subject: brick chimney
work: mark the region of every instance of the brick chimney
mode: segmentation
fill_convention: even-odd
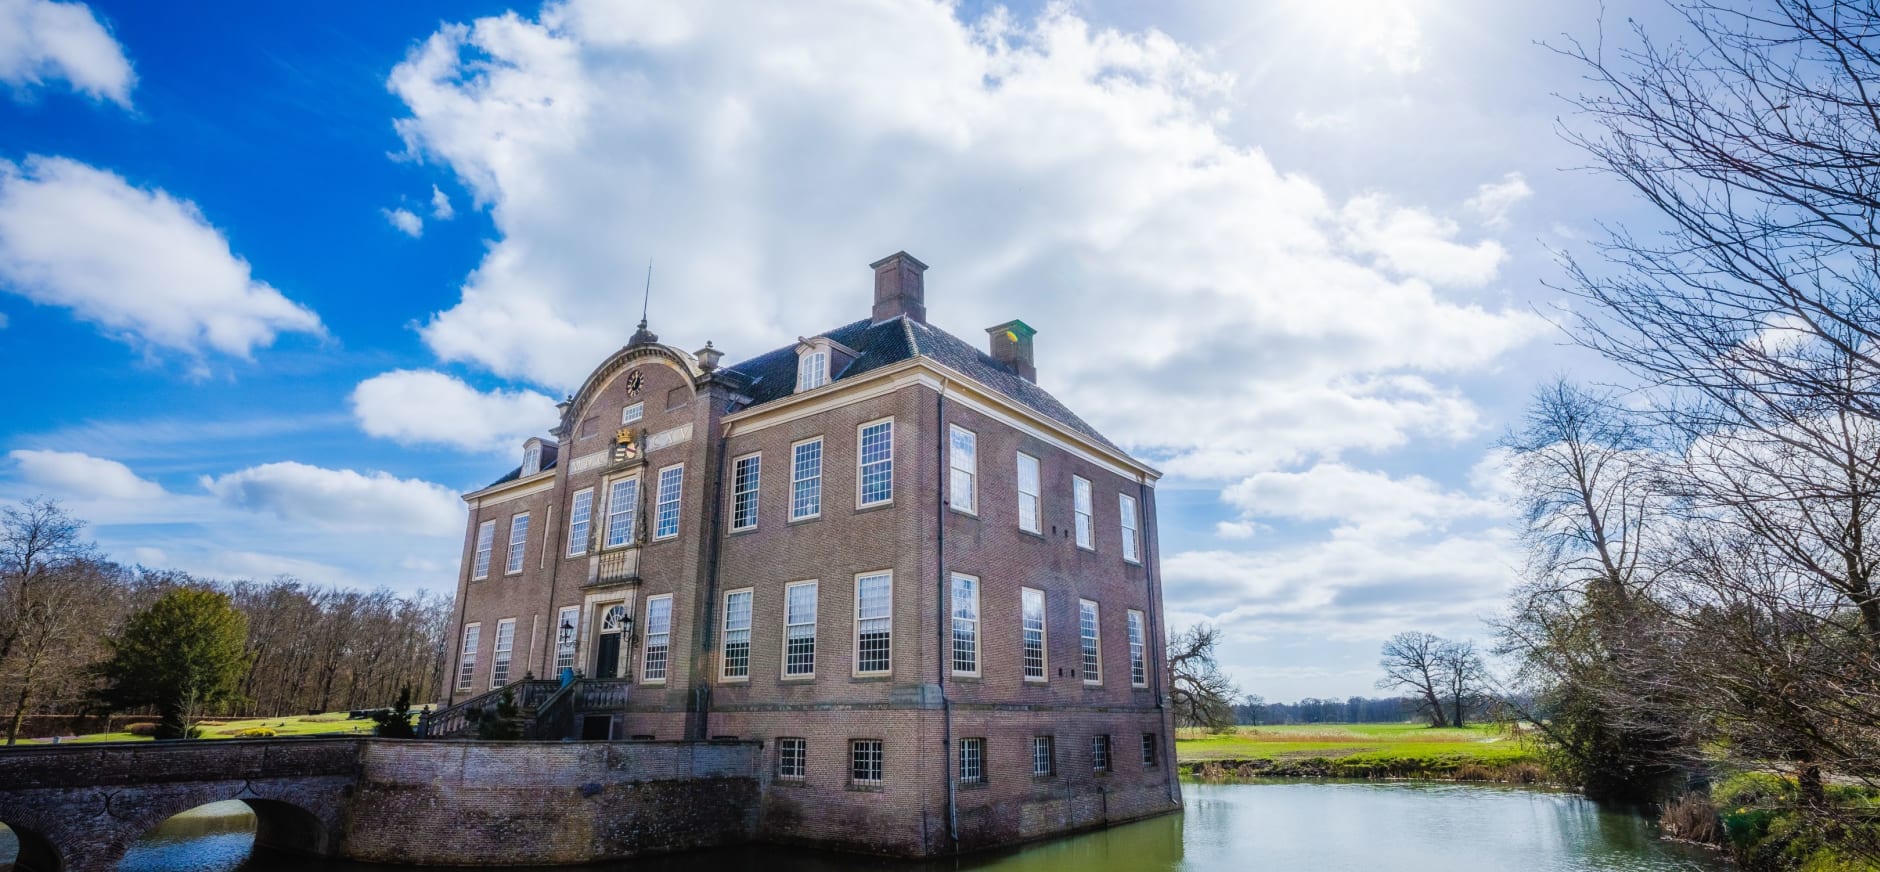
[[[925,323],[924,289],[922,275],[927,266],[904,251],[900,251],[870,265],[875,271],[875,293],[872,320],[878,324],[903,315],[914,321]]]
[[[1036,372],[1033,353],[1033,341],[1036,331],[1020,320],[1016,319],[987,329],[990,340],[990,356],[1028,381],[1036,383]]]

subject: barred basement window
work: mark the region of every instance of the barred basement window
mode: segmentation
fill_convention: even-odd
[[[750,648],[753,590],[727,591],[724,606],[723,648],[721,676],[728,680],[741,680],[749,677]]]
[[[525,512],[513,516],[507,545],[506,574],[516,574],[522,572],[529,524],[529,514]]]
[[[479,524],[473,562],[473,580],[487,579],[489,572],[493,543],[494,521],[485,521]]]
[[[569,528],[567,552],[568,556],[579,556],[587,553],[593,504],[594,491],[590,488],[574,493],[569,519]]]
[[[1055,774],[1055,763],[1054,738],[1050,736],[1033,736],[1032,741],[1032,775],[1037,776],[1050,776]]]
[[[1106,772],[1111,770],[1110,749],[1110,736],[1106,735],[1092,736],[1091,747],[1092,771]]]
[[[883,742],[877,739],[851,740],[851,778],[853,783],[860,785],[880,785],[883,780]]]
[[[778,738],[777,776],[782,779],[799,780],[806,778],[806,740],[802,738]]]
[[[1077,546],[1094,550],[1094,543],[1092,521],[1092,505],[1091,484],[1087,479],[1073,476],[1073,484],[1075,539]]]
[[[758,503],[761,468],[761,454],[753,454],[736,459],[733,464],[733,491],[731,525],[732,530],[744,530],[756,528],[758,521]]]
[[[950,468],[949,505],[953,509],[969,513],[976,513],[976,433],[956,425],[949,427],[949,464]]]
[[[816,626],[818,599],[818,581],[809,581],[786,585],[784,676],[794,678],[813,676],[815,671]]]
[[[1039,461],[1035,457],[1021,452],[1016,454],[1019,528],[1026,532],[1041,533],[1041,495]]]
[[[491,678],[492,689],[508,684],[510,667],[512,659],[515,625],[515,619],[503,619],[498,622],[495,637]]]
[[[555,666],[558,674],[562,669],[572,669],[575,663],[577,640],[579,636],[580,609],[577,605],[560,609],[557,621],[556,638],[557,642]]]
[[[669,649],[672,599],[670,594],[648,599],[645,640],[641,677],[644,683],[663,683],[666,678]]]
[[[1141,742],[1142,762],[1144,766],[1152,768],[1158,766],[1157,737],[1155,733],[1143,733]]]
[[[1132,687],[1146,687],[1145,634],[1144,616],[1142,612],[1130,609],[1127,613],[1128,625],[1128,638]]]
[[[961,738],[959,742],[959,783],[963,785],[975,785],[985,783],[984,765],[985,761],[985,738]]]
[[[613,481],[609,486],[606,528],[603,547],[613,548],[629,544],[634,540],[638,500],[638,477],[629,477]]]
[[[892,574],[886,572],[858,576],[856,580],[856,655],[855,674],[885,674],[891,671],[892,591]]]
[[[472,688],[474,673],[476,667],[478,647],[480,643],[480,623],[470,623],[463,628],[462,644],[460,650],[460,665],[457,683],[457,691],[467,691]]]
[[[655,539],[671,538],[678,534],[680,520],[679,516],[683,477],[683,464],[663,469],[658,473]]]
[[[1097,603],[1087,600],[1080,600],[1080,629],[1082,656],[1083,682],[1087,684],[1100,684],[1101,678],[1099,608]]]
[[[1136,499],[1126,494],[1119,494],[1119,507],[1121,534],[1123,545],[1123,559],[1131,563],[1140,563],[1138,530],[1139,522]]]
[[[893,421],[889,419],[862,425],[858,430],[858,508],[891,502],[893,495],[893,466],[892,451]]]
[[[1043,591],[1024,587],[1021,592],[1023,663],[1024,678],[1029,681],[1047,681],[1045,607],[1045,595]]]
[[[823,443],[819,437],[812,440],[795,444],[792,449],[792,483],[790,520],[795,521],[820,516]]]
[[[979,674],[978,653],[979,598],[979,580],[972,576],[955,573],[952,577],[952,670],[954,674],[974,676]]]

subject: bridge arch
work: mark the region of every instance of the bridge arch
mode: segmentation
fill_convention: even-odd
[[[14,855],[11,859],[11,868],[16,872],[64,872],[63,858],[53,843],[35,830],[0,820],[0,825],[9,831],[14,845]],[[0,836],[0,868],[6,868],[7,854],[5,843],[8,839]]]
[[[126,827],[118,852],[120,859],[141,843],[160,833],[166,824],[185,814],[226,802],[240,802],[253,813],[254,827],[252,835],[254,849],[293,854],[321,856],[328,854],[333,840],[328,824],[319,814],[293,801],[258,795],[249,787],[236,792],[224,787],[181,791],[145,805]]]

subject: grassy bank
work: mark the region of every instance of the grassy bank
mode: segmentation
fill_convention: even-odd
[[[1494,725],[1463,728],[1434,729],[1414,724],[1365,724],[1361,725],[1301,725],[1241,727],[1227,734],[1212,734],[1197,730],[1181,730],[1177,738],[1177,759],[1183,773],[1207,780],[1273,777],[1397,778],[1530,783],[1548,780],[1539,759],[1521,739]]]
[[[348,712],[334,712],[312,716],[291,716],[247,719],[211,720],[201,722],[203,739],[284,737],[336,734],[370,734],[374,723],[369,720],[348,720]],[[149,741],[151,736],[129,731],[121,731],[60,738],[60,744],[104,742]],[[52,744],[52,739],[21,740],[21,744],[32,745]]]

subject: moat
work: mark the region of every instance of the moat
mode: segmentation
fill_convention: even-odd
[[[702,852],[580,868],[686,872],[705,869],[792,872],[891,869],[925,872],[946,868],[1012,872],[1071,868],[1093,872],[1136,870],[1240,870],[1257,860],[1260,868],[1366,872],[1388,868],[1405,872],[1522,869],[1550,872],[1656,872],[1720,870],[1727,867],[1713,854],[1657,840],[1653,825],[1636,815],[1603,809],[1573,794],[1525,789],[1419,783],[1278,782],[1228,785],[1185,784],[1186,813],[947,862],[909,863],[762,847]],[[263,868],[308,872],[386,872],[387,866],[266,856],[251,859],[253,818],[241,804],[224,802],[172,819],[132,851],[120,868],[126,872],[249,872]]]

